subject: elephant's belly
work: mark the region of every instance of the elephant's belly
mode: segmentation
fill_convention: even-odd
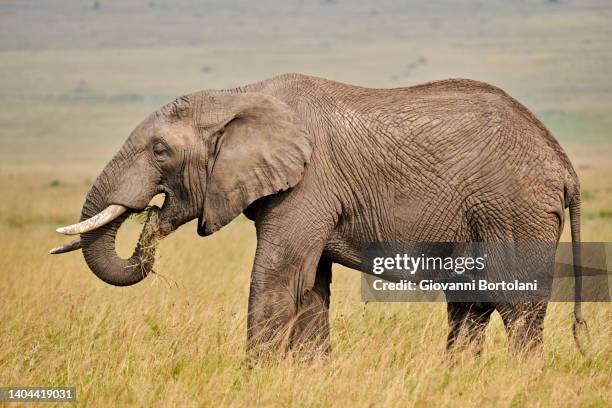
[[[335,262],[360,271],[362,250],[372,243],[385,243],[448,242],[463,241],[467,233],[465,223],[457,209],[441,208],[439,212],[435,211],[437,207],[432,205],[427,207],[412,202],[402,204],[394,209],[392,217],[387,217],[388,222],[378,222],[369,224],[344,222],[332,235],[324,248],[324,256]],[[379,220],[385,218],[379,216]]]

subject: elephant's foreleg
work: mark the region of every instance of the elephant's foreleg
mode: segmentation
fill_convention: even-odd
[[[329,285],[331,278],[331,265],[326,261],[320,262],[327,241],[337,222],[329,202],[319,202],[309,196],[300,196],[300,189],[294,189],[288,197],[276,196],[261,205],[254,217],[257,234],[257,248],[251,278],[247,327],[247,347],[250,358],[279,351],[285,352],[291,347],[301,347],[305,340],[312,340],[328,349],[329,329],[327,311],[329,307]]]
[[[332,262],[322,257],[317,268],[315,282],[313,288],[305,292],[302,302],[298,305],[297,312],[297,317],[290,340],[290,345],[293,349],[306,351],[310,353],[322,353],[327,355],[331,352],[329,325],[330,289],[332,274]]]
[[[289,324],[296,311],[293,292],[280,274],[269,272],[268,279],[263,279],[260,275],[266,272],[256,272],[255,266],[251,279],[248,309],[247,330],[247,352],[250,359],[257,359],[277,352],[286,350],[289,336]]]
[[[324,245],[285,245],[276,235],[272,237],[258,236],[258,247],[252,273],[249,300],[249,312],[247,324],[247,346],[250,357],[257,357],[277,352],[284,352],[293,346],[302,345],[305,338],[318,342],[328,341],[327,311],[329,306],[329,288],[330,274],[322,272],[328,268],[322,267],[320,277],[317,271]]]

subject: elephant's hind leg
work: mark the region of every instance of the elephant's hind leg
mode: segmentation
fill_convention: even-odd
[[[447,340],[447,350],[449,352],[467,348],[478,355],[481,351],[486,327],[494,310],[494,306],[486,303],[470,303],[451,302],[447,303],[448,320],[450,328]]]
[[[497,308],[503,320],[508,338],[510,350],[515,353],[520,353],[530,351],[542,351],[543,345],[543,332],[544,322],[547,306],[547,302],[531,302],[515,304],[499,304]]]
[[[302,350],[328,355],[331,351],[329,327],[330,288],[332,276],[332,264],[330,260],[321,257],[317,268],[315,282],[313,288],[305,293],[303,299],[302,303],[298,306],[297,319],[292,332],[290,341],[290,345],[293,349]]]

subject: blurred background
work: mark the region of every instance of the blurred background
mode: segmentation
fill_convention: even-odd
[[[547,362],[556,369],[553,377],[513,374],[485,384],[480,375],[508,363],[502,359],[489,366],[481,362],[438,382],[446,369],[438,364],[446,336],[444,305],[373,305],[367,310],[359,301],[359,274],[335,267],[332,316],[336,361],[322,376],[288,378],[273,369],[255,374],[245,372],[242,362],[248,278],[255,243],[253,226],[241,217],[206,241],[196,236],[194,224],[185,226],[161,244],[157,275],[130,289],[109,288],[89,272],[79,252],[57,257],[48,256],[47,249],[68,241],[54,232],[55,227],[77,221],[85,195],[95,177],[137,124],[151,111],[183,94],[199,90],[235,87],[292,71],[368,87],[403,87],[443,78],[468,78],[488,82],[505,90],[534,112],[566,149],[580,177],[583,189],[583,241],[612,240],[612,79],[612,3],[605,0],[541,0],[519,1],[477,0],[429,1],[297,0],[223,1],[103,0],[91,1],[3,0],[0,4],[0,243],[0,319],[0,385],[75,385],[84,403],[167,404],[242,403],[246,401],[325,404],[330,401],[377,403],[394,394],[403,403],[451,402],[465,390],[475,390],[464,403],[511,403],[531,398],[544,403],[550,395],[531,388],[553,383],[559,388],[553,399],[560,404],[605,404],[609,395],[609,337],[602,337],[595,364],[584,366],[577,362],[569,330],[571,304],[555,305]],[[397,342],[387,347],[393,358],[366,357],[354,364],[356,344],[363,350],[392,338]],[[588,308],[598,333],[610,333],[610,308]],[[505,338],[499,320],[491,328],[492,359],[503,353]],[[128,224],[119,237],[120,253],[129,254],[139,229]],[[364,369],[390,382],[364,382],[350,376]],[[587,390],[580,396],[569,392],[578,382]],[[333,380],[339,372],[351,379],[347,384]],[[300,396],[300,401],[283,398],[288,390]],[[409,364],[412,375],[400,370]],[[355,390],[356,383],[371,391]]]
[[[24,185],[18,177],[35,176],[34,191],[42,186],[63,188],[79,180],[88,185],[133,129],[149,112],[181,95],[203,89],[227,88],[257,81],[282,73],[298,72],[369,87],[401,87],[444,78],[461,77],[484,81],[501,87],[533,111],[568,150],[577,167],[592,167],[602,154],[608,159],[612,125],[612,85],[609,69],[612,64],[612,5],[607,1],[427,1],[352,1],[332,0],[310,1],[169,1],[155,0],[109,1],[38,1],[4,1],[0,3],[0,164],[3,184]],[[37,210],[12,220],[6,210],[7,200],[3,200],[0,226],[7,227],[51,220],[58,224],[76,219],[79,212],[76,204],[36,216]],[[607,208],[585,208],[595,216],[612,217]],[[43,203],[38,200],[28,205],[36,206]]]

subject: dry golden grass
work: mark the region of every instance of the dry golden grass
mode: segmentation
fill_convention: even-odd
[[[551,304],[545,324],[545,356],[517,359],[507,353],[503,325],[496,315],[488,329],[484,354],[477,360],[465,354],[452,364],[444,353],[447,324],[444,304],[360,303],[358,272],[335,266],[332,288],[332,359],[304,364],[289,357],[250,370],[245,364],[244,354],[249,273],[255,245],[254,227],[242,217],[210,238],[202,239],[195,234],[195,225],[189,223],[160,244],[157,274],[130,288],[114,288],[102,283],[88,270],[79,252],[61,256],[50,256],[45,251],[64,240],[52,232],[56,223],[74,217],[87,186],[82,183],[52,185],[48,180],[24,177],[19,188],[11,178],[1,177],[0,187],[16,194],[5,199],[2,208],[4,230],[0,234],[2,253],[2,301],[0,305],[0,385],[76,386],[80,404],[95,406],[129,405],[134,406],[355,406],[413,405],[476,406],[610,406],[612,314],[609,304],[586,304],[585,311],[593,337],[589,357],[580,356],[571,337],[572,305],[568,303]],[[119,240],[120,253],[127,257],[138,236],[139,226],[134,222],[121,229]],[[611,237],[610,221],[599,219],[599,223],[586,221],[585,237]],[[593,225],[606,225],[606,231],[597,230]]]

